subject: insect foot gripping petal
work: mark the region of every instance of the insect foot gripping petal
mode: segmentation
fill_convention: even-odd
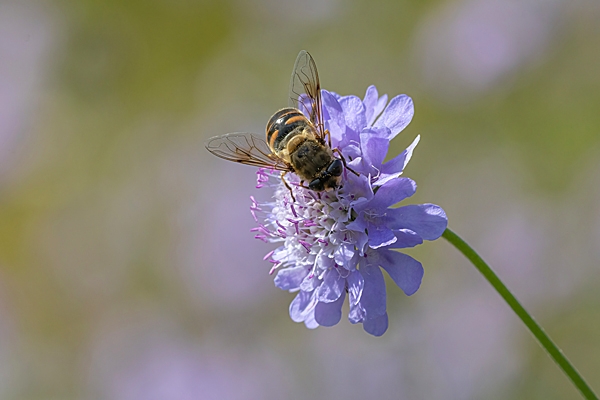
[[[292,201],[294,202],[296,201],[294,196],[293,191],[291,187],[285,179],[284,176],[289,172],[287,171],[281,173],[281,179],[287,189],[289,190]]]

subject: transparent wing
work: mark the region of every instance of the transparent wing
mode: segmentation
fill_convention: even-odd
[[[292,74],[289,91],[289,106],[297,108],[307,115],[316,128],[321,139],[324,140],[325,134],[322,113],[321,91],[319,78],[317,68],[313,58],[306,50],[301,50],[297,57]]]
[[[283,160],[273,153],[264,140],[253,134],[249,133],[231,133],[210,138],[205,144],[207,150],[218,157],[231,161],[253,166],[260,167],[270,168],[283,171],[290,171],[291,167]]]

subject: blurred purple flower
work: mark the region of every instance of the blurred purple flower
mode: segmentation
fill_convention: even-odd
[[[419,137],[398,156],[384,163],[390,141],[410,123],[414,112],[412,100],[407,95],[400,95],[392,99],[386,107],[387,95],[379,97],[375,86],[370,86],[363,101],[355,96],[342,96],[322,90],[324,121],[331,134],[332,146],[339,148],[348,162],[348,166],[361,175],[357,176],[345,170],[343,186],[334,191],[317,193],[294,184],[298,181],[293,175],[290,179],[295,201],[277,174],[263,169],[258,171],[258,187],[269,186],[275,190],[274,201],[260,204],[252,197],[251,211],[259,226],[255,228],[256,238],[269,242],[284,242],[281,246],[264,257],[274,264],[271,272],[278,271],[274,281],[278,288],[298,293],[290,306],[290,317],[297,322],[304,322],[307,327],[332,326],[340,322],[342,305],[347,293],[350,307],[349,317],[350,323],[363,323],[363,328],[372,335],[379,336],[387,331],[386,288],[381,268],[385,270],[396,284],[409,296],[419,289],[423,274],[423,266],[413,258],[394,249],[413,247],[427,240],[434,240],[441,236],[447,225],[447,218],[441,207],[432,204],[408,205],[397,208],[389,208],[413,195],[417,189],[414,180],[400,176],[411,157]]]

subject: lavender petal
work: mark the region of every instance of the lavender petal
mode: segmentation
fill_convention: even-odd
[[[365,310],[367,318],[370,319],[382,315],[386,312],[386,290],[383,275],[379,267],[370,264],[361,268],[360,271],[364,280],[364,287],[360,303]]]
[[[374,209],[385,209],[400,202],[405,199],[412,196],[416,191],[417,185],[411,178],[399,178],[388,181],[380,187],[375,194],[373,199],[369,202],[368,207]]]
[[[314,314],[316,322],[320,325],[330,327],[335,325],[341,320],[342,312],[342,307],[345,297],[345,292],[342,292],[342,294],[336,301],[327,303],[321,302],[317,303]]]
[[[363,322],[363,329],[368,333],[374,336],[378,337],[383,335],[386,331],[388,327],[388,316],[386,312],[382,315],[372,319],[368,319]]]
[[[393,231],[385,226],[377,226],[373,224],[369,224],[367,230],[368,228],[369,245],[372,249],[376,249],[382,247],[390,245],[397,241],[397,239]]]
[[[317,302],[315,292],[306,292],[300,291],[298,294],[290,304],[289,311],[291,319],[295,322],[302,322],[306,319],[308,315],[315,307]]]
[[[413,141],[410,146],[397,156],[391,160],[385,163],[381,167],[381,173],[378,180],[373,184],[376,186],[380,186],[391,179],[395,178],[401,175],[404,169],[412,157],[414,149],[420,140],[420,136],[417,136]]]
[[[274,280],[275,286],[283,290],[297,290],[300,286],[301,283],[308,273],[307,269],[304,266],[300,267],[287,268],[279,270]]]
[[[322,94],[323,109],[326,111],[328,119],[325,121],[331,135],[332,140],[337,146],[341,146],[347,141],[345,136],[346,130],[345,115],[341,106],[336,98],[332,94],[323,89]]]
[[[441,236],[447,226],[447,218],[443,209],[437,205],[431,204],[421,204],[419,205],[410,205],[388,210],[388,215],[393,222],[390,224],[392,229],[409,229],[415,232],[425,240],[435,240]]]
[[[317,297],[318,301],[322,303],[330,303],[338,300],[340,296],[344,293],[345,285],[345,280],[340,274],[338,270],[334,268],[331,268],[325,273],[323,281],[318,290]]]
[[[379,98],[377,89],[373,84],[367,88],[363,102],[365,109],[365,117],[368,125],[371,125],[376,117],[375,113],[375,109],[377,105],[378,99]]]
[[[357,134],[366,126],[365,107],[363,103],[358,97],[354,96],[344,96],[339,102],[343,110],[345,117],[345,125]]]
[[[423,239],[417,234],[415,232],[408,229],[401,229],[393,232],[398,240],[389,246],[391,248],[405,248],[414,247],[423,243]]]
[[[393,98],[381,115],[377,120],[374,125],[376,127],[384,126],[389,128],[391,132],[391,136],[388,139],[390,140],[406,127],[411,121],[414,114],[414,108],[412,99],[406,95],[400,95]]]
[[[403,290],[405,294],[409,296],[413,294],[419,289],[424,273],[421,263],[406,254],[390,250],[383,250],[379,252],[380,258],[380,265],[390,276],[395,283]]]

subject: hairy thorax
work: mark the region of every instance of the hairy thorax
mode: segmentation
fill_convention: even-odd
[[[292,138],[287,145],[287,151],[290,159],[290,163],[294,166],[295,171],[301,179],[310,181],[319,176],[331,163],[333,159],[333,155],[330,148],[319,143],[316,139],[309,136],[300,134]]]

